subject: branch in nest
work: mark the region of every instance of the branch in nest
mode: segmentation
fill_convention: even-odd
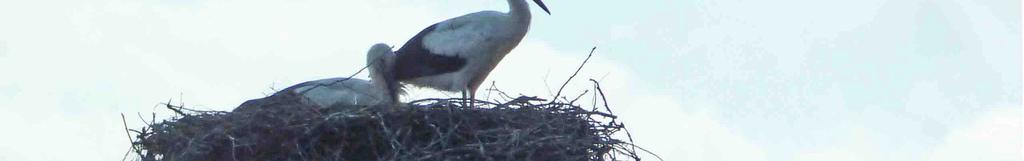
[[[567,85],[582,69],[592,56],[595,50],[596,50],[596,46],[592,48],[592,49],[585,60],[581,64],[578,68],[563,84],[559,89],[555,96],[553,97],[552,101],[553,101],[557,100],[560,95],[561,97],[561,94],[564,89]]]

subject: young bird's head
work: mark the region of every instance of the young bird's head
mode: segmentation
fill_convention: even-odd
[[[389,45],[382,43],[378,43],[371,47],[367,54],[367,61],[368,69],[371,81],[380,88],[386,90],[386,96],[393,102],[398,103],[398,95],[405,94],[402,85],[395,80],[393,74],[392,74],[397,56]]]
[[[382,43],[378,43],[371,47],[367,54],[367,63],[371,79],[376,80],[383,80],[386,73],[390,73],[390,67],[393,66],[395,56],[390,46],[386,44]]]

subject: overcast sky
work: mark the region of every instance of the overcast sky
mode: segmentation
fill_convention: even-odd
[[[547,97],[570,75],[592,46],[599,46],[594,58],[565,92],[573,96],[591,87],[586,79],[600,79],[613,109],[629,127],[638,144],[671,161],[762,160],[778,161],[857,160],[923,161],[934,160],[1022,160],[1021,61],[1021,2],[1016,0],[790,0],[762,1],[730,0],[548,0],[553,15],[545,15],[536,8],[531,33],[488,77],[506,92]],[[170,99],[200,109],[229,110],[243,102],[302,81],[348,75],[362,67],[369,46],[378,42],[399,45],[423,28],[441,20],[481,10],[507,10],[506,2],[495,0],[93,0],[0,0],[0,128],[0,161],[51,160],[118,160],[130,148],[119,114],[128,114],[128,127],[142,127],[138,114],[165,117],[170,112],[155,106]],[[428,90],[412,90],[409,99],[446,95]]]

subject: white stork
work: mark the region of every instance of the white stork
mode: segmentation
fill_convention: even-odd
[[[482,11],[446,20],[432,25],[421,31],[407,42],[397,52],[397,58],[394,66],[393,77],[388,77],[395,81],[408,83],[416,86],[432,88],[444,91],[455,92],[462,92],[463,99],[475,100],[475,91],[505,55],[515,48],[527,33],[530,27],[531,15],[528,2],[524,0],[507,0],[510,9],[508,13],[493,11]],[[548,14],[551,14],[541,0],[532,0]]]
[[[393,88],[397,90],[393,92],[385,83],[384,77],[390,69],[387,64],[391,64],[395,57],[390,47],[385,44],[376,44],[367,52],[367,62],[369,73],[371,80],[367,80],[345,77],[324,79],[305,82],[289,87],[274,94],[279,95],[286,92],[300,95],[304,101],[323,107],[328,107],[340,105],[374,105],[398,103],[398,99],[397,94],[402,93],[400,85]],[[397,95],[391,95],[393,93]]]

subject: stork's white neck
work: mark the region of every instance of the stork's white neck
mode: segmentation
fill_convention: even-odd
[[[530,8],[529,3],[525,0],[508,0],[509,6],[510,7],[509,11],[509,15],[513,17],[514,19],[526,22],[528,24],[531,18]]]

